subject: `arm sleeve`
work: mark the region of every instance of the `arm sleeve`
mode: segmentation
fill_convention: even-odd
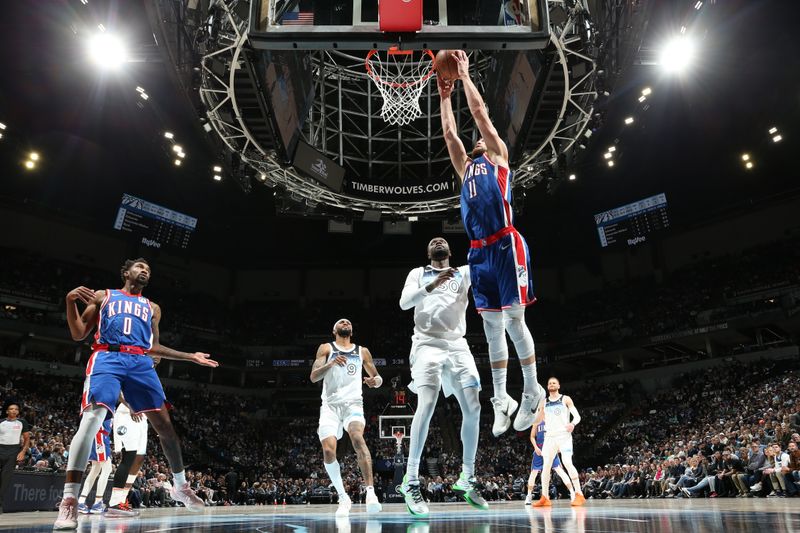
[[[581,420],[581,418],[576,408],[573,404],[569,409],[570,414],[572,415],[572,419],[571,423],[576,426]]]
[[[463,266],[459,267],[459,272],[460,271],[465,284],[465,288],[468,289],[471,287],[471,277],[470,268],[467,264]]]
[[[412,270],[408,275],[400,298],[399,306],[404,310],[408,310],[418,305],[425,297],[428,293],[425,286],[421,287],[419,285],[420,275],[422,271],[420,268]]]

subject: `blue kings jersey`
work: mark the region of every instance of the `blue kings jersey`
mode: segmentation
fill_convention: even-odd
[[[117,345],[136,346],[148,351],[152,346],[152,318],[153,312],[151,303],[148,299],[140,295],[133,295],[121,290],[108,289],[99,313],[97,330],[94,345]]]
[[[537,445],[541,450],[544,445],[545,431],[545,423],[543,420],[536,428],[535,440]]]
[[[461,215],[468,237],[472,240],[484,239],[513,224],[511,181],[512,173],[508,168],[499,166],[494,163],[484,154],[467,163],[461,191]]]

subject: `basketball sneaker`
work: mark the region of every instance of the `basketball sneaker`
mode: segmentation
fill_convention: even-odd
[[[526,497],[524,503],[527,507],[527,505],[531,505],[532,501],[532,494],[528,493]]]
[[[534,503],[533,502],[533,507],[549,507],[552,505],[551,501],[548,497],[543,495],[539,500]]]
[[[125,518],[136,517],[140,514],[138,510],[132,508],[126,501],[120,503],[113,506],[108,507],[105,511],[105,515],[111,518]]]
[[[513,426],[516,431],[523,431],[531,427],[536,417],[536,410],[544,395],[544,389],[537,383],[535,394],[527,394],[523,393],[517,414],[514,420]]]
[[[367,490],[365,499],[366,509],[367,513],[377,513],[381,511],[382,507],[374,491],[375,490]]]
[[[84,503],[80,503],[78,506],[78,513],[83,514],[90,514],[90,508]]]
[[[92,514],[102,514],[104,513],[106,509],[105,505],[102,501],[94,503],[88,511]],[[80,507],[79,510],[80,512]]]
[[[341,517],[348,516],[352,506],[352,502],[350,498],[345,494],[339,495],[339,501],[337,509],[335,513],[336,517]]]
[[[491,397],[491,401],[494,413],[494,422],[492,428],[492,432],[495,437],[498,437],[508,430],[511,424],[511,415],[514,413],[518,406],[518,402],[506,395],[504,398]]]
[[[195,493],[192,489],[188,480],[180,489],[173,485],[170,491],[170,495],[173,500],[183,503],[186,508],[192,511],[198,511],[204,509],[205,505],[202,500]]]
[[[408,510],[413,516],[420,517],[427,517],[429,513],[429,509],[421,493],[419,480],[415,483],[409,482],[407,476],[404,476],[402,484],[397,489],[399,493],[403,495]]]
[[[73,496],[63,498],[59,505],[59,513],[53,527],[54,530],[72,530],[77,529],[78,523],[77,521],[78,509],[77,499]]]
[[[586,501],[584,495],[581,493],[576,493],[573,499],[572,498],[571,506],[575,507],[584,505]]]
[[[461,497],[474,508],[482,510],[488,510],[489,506],[476,487],[476,481],[474,477],[468,478],[462,471],[457,482],[452,485],[452,490]]]

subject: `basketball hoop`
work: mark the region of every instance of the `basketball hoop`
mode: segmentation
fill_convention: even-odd
[[[365,65],[369,75],[381,93],[384,101],[381,111],[381,115],[385,122],[395,125],[406,125],[423,114],[418,103],[421,93],[433,74],[433,70],[435,57],[430,50],[415,51],[411,50],[400,50],[396,47],[391,47],[388,51],[382,52],[374,49],[369,52],[366,58]]]
[[[405,432],[403,431],[398,430],[393,433],[393,435],[396,441],[396,445],[399,453],[402,449],[402,441],[405,436]]]

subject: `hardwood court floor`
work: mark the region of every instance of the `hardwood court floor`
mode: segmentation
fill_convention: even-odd
[[[80,517],[78,532],[90,533],[235,532],[276,533],[283,532],[390,533],[398,532],[437,533],[541,532],[546,533],[576,532],[581,533],[620,532],[685,533],[727,532],[792,533],[800,531],[800,498],[782,499],[605,500],[587,502],[586,507],[572,508],[565,502],[555,502],[552,508],[542,510],[526,507],[520,502],[492,503],[490,511],[482,512],[472,509],[465,504],[431,504],[431,516],[426,520],[413,519],[401,504],[384,505],[383,513],[366,515],[363,506],[355,504],[349,518],[335,518],[333,505],[237,507],[215,507],[196,514],[180,509],[144,509],[139,519],[115,519],[92,515]],[[52,524],[56,516],[54,512],[10,513],[0,515],[0,531],[33,532],[52,531]]]

